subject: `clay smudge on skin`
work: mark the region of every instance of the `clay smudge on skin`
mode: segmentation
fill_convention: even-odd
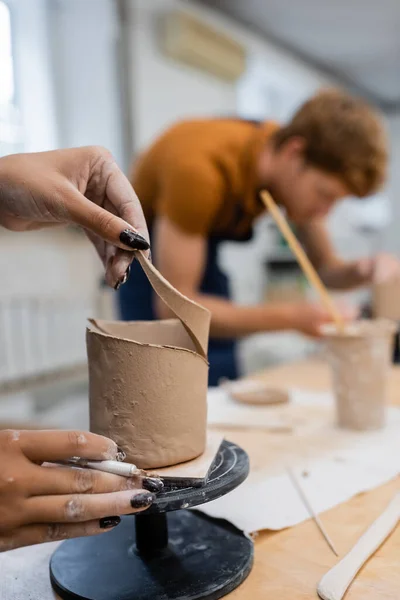
[[[105,460],[118,460],[120,459],[116,458],[118,455],[118,448],[115,442],[111,442],[109,447],[108,450],[104,451],[102,455]]]
[[[73,520],[79,519],[82,515],[83,511],[82,505],[80,501],[74,498],[73,498],[67,502],[65,506],[65,513],[68,519]]]
[[[51,541],[58,540],[60,537],[60,525],[58,524],[49,524],[48,528],[47,529],[46,541]]]
[[[15,430],[14,430],[11,435],[11,440],[14,441],[18,441],[20,438],[20,432]]]
[[[79,434],[77,437],[77,442],[78,446],[82,446],[86,444],[87,444],[87,439],[84,434]]]

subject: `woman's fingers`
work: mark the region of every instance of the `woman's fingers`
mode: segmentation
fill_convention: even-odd
[[[155,495],[142,489],[100,494],[81,494],[50,496],[36,496],[26,500],[25,506],[24,523],[40,523],[44,522],[55,523],[82,522],[104,518],[110,515],[123,515],[147,510],[155,499]]]
[[[131,263],[134,258],[131,253],[117,248],[108,261],[106,267],[106,282],[117,290],[123,283],[125,283],[129,276]]]
[[[112,460],[116,459],[118,449],[116,444],[108,438],[87,432],[75,431],[66,431],[41,430],[37,431],[20,431],[10,432],[10,439],[13,438],[18,444],[25,456],[33,462],[38,462],[64,460],[75,456],[95,460]]]
[[[90,231],[108,242],[125,250],[149,250],[149,245],[146,239],[136,231],[135,221],[131,224],[101,207],[84,196],[71,184],[68,191],[66,189],[64,201],[71,221]],[[140,225],[143,218],[138,218]]]
[[[143,485],[142,478],[138,476],[130,478],[123,477],[90,469],[70,467],[58,467],[36,466],[32,475],[32,479],[30,489],[30,496],[55,495],[80,494],[88,493],[92,494],[107,493],[125,490],[130,490],[141,489]]]
[[[59,524],[49,524],[27,525],[14,530],[6,536],[0,536],[0,552],[14,549],[20,547],[36,544],[63,540],[72,538],[97,535],[105,532],[117,526],[120,522],[120,517],[113,516],[98,520],[81,523]]]
[[[115,162],[107,164],[108,172],[107,182],[105,192],[107,199],[115,208],[117,214],[128,223],[133,226],[140,235],[147,240],[149,240],[148,230],[142,208],[139,200],[131,184],[127,178],[120,170]]]

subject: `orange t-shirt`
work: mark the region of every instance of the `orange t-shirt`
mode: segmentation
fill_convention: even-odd
[[[179,122],[161,135],[137,160],[132,171],[131,182],[142,204],[146,218],[150,226],[157,215],[164,215],[185,232],[209,237],[216,236],[228,239],[242,239],[249,236],[254,220],[265,210],[259,198],[256,183],[256,162],[262,147],[278,127],[274,122],[258,123],[239,119],[208,119]]]

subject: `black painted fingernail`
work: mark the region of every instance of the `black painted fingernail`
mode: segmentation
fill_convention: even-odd
[[[114,287],[114,291],[115,289],[116,291],[120,288],[121,284],[121,281],[117,281],[117,282]]]
[[[125,273],[124,279],[123,283],[127,283],[125,282],[129,279],[131,268],[131,266],[129,265]]]
[[[143,488],[155,494],[160,493],[164,489],[164,485],[161,479],[153,478],[144,478],[142,482]]]
[[[148,492],[142,492],[138,494],[137,494],[131,498],[130,503],[132,507],[132,508],[137,509],[146,508],[150,506],[154,501],[156,496],[152,493]]]
[[[100,524],[100,528],[105,529],[109,529],[115,527],[120,524],[121,520],[119,516],[111,516],[113,517],[108,517],[100,519],[99,524]]]
[[[123,231],[120,235],[120,242],[133,249],[140,250],[147,250],[150,248],[149,244],[144,237],[137,233],[127,229]]]

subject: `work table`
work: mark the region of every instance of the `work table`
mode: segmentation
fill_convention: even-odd
[[[249,578],[229,597],[233,600],[244,600],[248,598],[270,598],[274,600],[301,600],[317,598],[316,587],[320,579],[338,560],[332,553],[313,522],[308,521],[294,527],[278,532],[261,532],[255,539],[255,563]],[[399,479],[359,496],[323,514],[323,520],[327,530],[331,532],[341,557],[353,546],[363,532],[384,509],[400,486]],[[347,593],[346,600],[398,600],[400,592],[400,528],[398,528],[360,572]],[[307,360],[277,367],[260,374],[259,378],[273,386],[283,385],[317,391],[326,391],[330,385],[330,373],[326,364],[317,360]],[[250,455],[250,460],[260,460],[263,453],[268,451],[268,436],[260,431],[242,432],[236,431],[225,431],[226,436],[244,447]],[[393,366],[389,383],[389,400],[391,404],[400,406],[400,367]]]
[[[274,600],[302,600],[316,598],[316,587],[319,580],[337,561],[312,521],[308,521],[280,532],[262,532],[255,538],[255,560],[253,569],[247,580],[228,597],[234,600],[264,598]],[[45,547],[32,547],[15,551],[15,560],[12,553],[0,554],[0,600],[53,600],[57,598],[51,588],[48,576],[48,558],[53,550],[53,544]],[[383,510],[392,498],[399,485],[399,479],[359,496],[325,513],[323,519],[327,528],[333,535],[341,557],[352,547],[362,533]],[[400,587],[400,529],[396,530],[359,574],[346,595],[346,600],[398,600]],[[329,370],[322,361],[308,360],[276,367],[257,376],[273,386],[289,386],[318,391],[326,390],[329,386]],[[229,439],[241,445],[248,453],[253,463],[260,463],[268,448],[272,435],[262,431],[239,431],[224,428],[221,432]],[[400,405],[400,367],[393,367],[390,377],[389,394],[390,403]],[[4,575],[7,571],[9,577],[18,578],[13,580],[14,595],[3,595]]]

